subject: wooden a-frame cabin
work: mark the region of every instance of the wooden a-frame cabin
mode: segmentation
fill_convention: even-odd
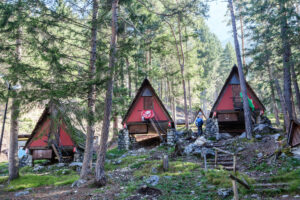
[[[219,125],[219,132],[236,133],[240,133],[244,132],[245,128],[244,115],[243,108],[243,104],[241,96],[241,92],[238,69],[235,65],[231,71],[222,88],[220,93],[213,106],[210,113],[210,118],[217,118]],[[264,106],[259,99],[248,83],[246,82],[247,89],[247,93],[248,97],[252,103],[252,108],[250,108],[252,116],[253,123],[256,123],[257,117],[263,114],[265,110]]]
[[[141,140],[160,136],[160,138],[165,137],[168,128],[174,128],[174,124],[173,120],[162,102],[151,85],[147,77],[143,82],[131,104],[129,108],[122,121],[123,126],[127,128],[130,135],[135,136],[138,142],[138,138],[142,139]]]
[[[30,136],[25,145],[24,149],[28,149],[30,154],[32,155],[32,161],[34,164],[34,160],[45,159],[53,160],[56,158],[60,161],[73,159],[74,153],[79,150],[84,151],[86,135],[71,125],[70,120],[64,113],[63,111],[57,111],[60,112],[55,128],[53,132],[51,132],[51,125],[54,123],[51,119],[51,112],[49,107],[46,107],[43,112]]]

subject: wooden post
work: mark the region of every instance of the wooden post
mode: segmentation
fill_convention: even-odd
[[[233,172],[236,173],[236,155],[234,153],[233,160]]]
[[[232,180],[233,189],[234,195],[234,200],[239,200],[238,194],[238,190],[237,185],[235,180]]]
[[[207,167],[206,154],[204,154],[204,163],[205,171],[207,171]]]
[[[167,171],[169,167],[168,160],[168,155],[164,155],[163,158],[163,170],[166,171]]]
[[[215,148],[215,170],[217,167],[217,162],[218,156],[218,152]]]

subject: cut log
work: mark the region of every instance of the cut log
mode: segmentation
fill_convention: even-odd
[[[163,169],[164,171],[168,171],[169,165],[168,159],[168,155],[164,155],[163,158]]]

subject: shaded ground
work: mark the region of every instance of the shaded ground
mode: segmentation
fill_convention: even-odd
[[[20,189],[15,190],[17,184],[12,183],[8,185],[4,178],[0,178],[0,199],[20,199],[24,200],[31,199],[112,199],[174,199],[178,200],[183,199],[232,199],[232,193],[226,197],[219,196],[217,192],[220,188],[227,189],[231,189],[231,181],[228,177],[229,171],[211,169],[206,172],[203,169],[203,161],[201,157],[193,156],[185,156],[177,157],[172,156],[174,148],[160,147],[149,147],[127,152],[114,149],[110,150],[107,154],[107,162],[105,166],[108,180],[108,184],[102,188],[97,188],[91,184],[86,184],[82,187],[78,188],[71,188],[71,182],[66,181],[57,186],[52,184],[38,187],[27,186],[32,188],[29,194],[16,197],[16,193],[25,189]],[[262,177],[271,178],[273,182],[286,182],[290,184],[288,188],[272,191],[259,193],[253,190],[247,191],[239,185],[239,192],[241,199],[300,199],[300,163],[286,155],[278,155],[273,153],[277,151],[274,140],[266,139],[249,141],[241,139],[237,140],[224,140],[217,143],[228,146],[228,150],[234,151],[239,149],[238,166],[240,170],[238,177],[244,179],[251,185],[256,184]],[[31,168],[27,167],[26,170],[22,169],[22,177],[30,175],[42,177],[52,174],[54,181],[64,175],[69,180],[78,179],[75,168],[61,167],[46,168],[36,172]],[[164,171],[162,167],[162,155],[169,154],[169,171]],[[157,184],[153,185],[147,182],[150,176],[157,176],[159,180]],[[0,172],[3,176],[8,173],[5,170],[5,164],[0,165]],[[262,153],[262,157],[258,158],[258,153]],[[27,188],[25,183],[23,188]]]

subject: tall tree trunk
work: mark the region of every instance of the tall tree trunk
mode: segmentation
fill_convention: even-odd
[[[288,35],[288,28],[286,13],[287,11],[285,7],[284,3],[280,3],[280,8],[282,12],[281,15],[281,35],[283,50],[283,57],[284,77],[284,96],[285,102],[287,109],[289,120],[293,119],[292,103],[291,98],[291,77],[290,68],[291,60],[290,62],[291,54],[291,49],[289,40]]]
[[[278,125],[280,125],[279,115],[278,112],[277,103],[275,97],[274,87],[273,80],[269,64],[267,63],[268,72],[269,78],[270,87],[271,91],[271,95],[273,110],[275,117],[277,126]]]
[[[244,37],[243,22],[243,17],[241,15],[241,8],[239,8],[240,20],[241,37],[242,45],[242,55],[243,61],[242,59],[243,63],[243,66],[246,67],[245,54],[245,44]]]
[[[128,57],[126,57],[126,62],[128,77],[128,87],[129,97],[131,97],[132,89],[132,85],[131,80],[132,82],[131,77],[131,73],[129,61]]]
[[[96,86],[94,83],[90,85],[88,93],[88,117],[87,122],[88,120],[87,131],[87,135],[85,147],[84,158],[81,172],[80,177],[82,179],[86,178],[89,171],[90,163],[92,159],[93,149],[93,141],[95,129],[94,124],[95,111],[96,91]],[[93,0],[93,14],[92,18],[91,39],[90,46],[91,50],[90,57],[89,80],[94,81],[96,77],[96,69],[95,65],[96,63],[97,41],[97,26],[98,4],[98,0]]]
[[[95,184],[100,187],[106,185],[106,180],[104,168],[105,160],[105,156],[107,149],[107,143],[109,132],[110,122],[110,118],[112,106],[113,81],[113,73],[115,65],[115,59],[117,51],[116,47],[117,35],[117,31],[118,29],[117,24],[118,4],[119,0],[113,0],[112,3],[112,19],[111,26],[112,32],[110,45],[109,68],[109,79],[107,83],[107,89],[105,102],[105,106],[103,123],[101,135],[101,140],[100,147],[97,154],[98,154],[97,159],[96,167]]]
[[[280,100],[280,103],[283,115],[284,115],[284,121],[285,129],[287,132],[289,125],[289,119],[286,106],[284,97],[282,93],[282,92],[278,79],[273,74],[273,70],[271,66],[270,65],[270,70],[271,76],[274,81],[275,89],[276,87],[277,94]]]
[[[11,110],[11,119],[10,136],[10,140],[8,157],[9,161],[9,180],[11,180],[15,179],[19,177],[19,172],[18,165],[19,167],[18,152],[18,142],[19,122],[19,118],[20,102],[17,95],[17,91],[12,91],[13,96]],[[20,62],[22,57],[22,47],[21,49],[22,42],[21,44],[22,29],[20,26],[17,31],[16,48],[17,63],[18,62]],[[13,84],[17,84],[17,80],[13,82]]]
[[[296,73],[295,74],[294,61],[291,66],[291,71],[293,83],[294,88],[296,96],[297,107],[298,109],[299,115],[300,113],[300,96],[299,87],[298,85]]]
[[[192,109],[191,95],[191,91],[190,78],[188,80],[188,91],[189,105],[189,113],[191,113]]]
[[[252,137],[252,132],[253,126],[252,128],[251,114],[248,102],[247,91],[246,83],[243,72],[243,68],[241,58],[239,43],[238,41],[237,34],[236,24],[232,0],[228,0],[230,12],[231,12],[232,25],[236,54],[238,66],[238,70],[240,82],[241,90],[243,97],[243,105],[244,111],[245,123],[246,135],[248,139],[251,139]]]
[[[179,38],[179,42],[181,50],[180,49],[182,58],[180,66],[181,72],[182,84],[184,95],[184,105],[185,123],[185,128],[188,129],[189,127],[189,121],[187,105],[187,96],[186,92],[185,77],[184,73],[185,59],[183,48],[182,35],[181,27],[180,22],[180,15],[178,15],[178,26]]]

